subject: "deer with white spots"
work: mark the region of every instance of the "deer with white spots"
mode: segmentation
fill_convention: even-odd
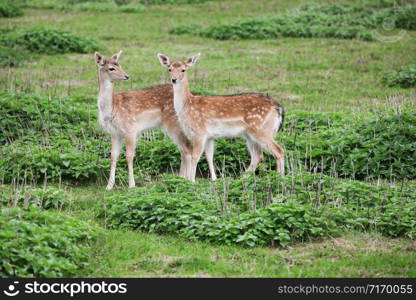
[[[189,89],[187,75],[188,68],[194,65],[200,56],[200,54],[191,57],[185,61],[171,62],[166,55],[158,54],[158,58],[161,64],[169,70],[173,92],[174,108],[183,131],[193,143],[192,156],[192,167],[191,180],[195,181],[196,170],[197,164],[204,149],[211,158],[214,150],[214,140],[221,137],[231,137],[240,136],[245,137],[252,161],[246,171],[254,171],[262,158],[262,148],[273,154],[276,161],[277,172],[284,173],[284,149],[274,141],[274,137],[281,127],[284,119],[284,109],[266,94],[250,93],[223,96],[193,95]]]
[[[179,175],[190,180],[192,146],[188,139],[181,129],[173,105],[173,92],[170,84],[155,86],[135,91],[119,92],[114,92],[114,82],[128,80],[129,76],[124,72],[119,62],[121,51],[107,59],[97,51],[95,54],[95,59],[99,69],[99,88],[98,101],[99,121],[102,126],[111,136],[111,168],[108,183],[106,189],[112,189],[115,182],[116,165],[122,146],[122,141],[124,138],[126,145],[126,157],[128,166],[129,182],[129,187],[134,187],[135,183],[133,169],[133,161],[135,154],[136,143],[138,135],[143,131],[159,127],[163,129],[178,147],[181,154],[181,163]],[[212,158],[207,155],[208,164],[210,165],[210,169],[214,169]]]

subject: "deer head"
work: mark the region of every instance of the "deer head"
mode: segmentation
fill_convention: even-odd
[[[172,84],[182,83],[181,82],[187,79],[186,74],[186,70],[190,67],[194,65],[196,63],[200,56],[200,54],[195,55],[189,58],[185,61],[176,61],[172,63],[170,62],[169,58],[165,55],[159,53],[157,56],[161,64],[168,69],[171,79]]]
[[[123,70],[121,66],[118,61],[122,51],[120,51],[113,55],[108,59],[99,53],[95,51],[95,59],[100,71],[100,76],[104,79],[110,80],[111,82],[116,81],[125,81],[129,79],[129,77]]]

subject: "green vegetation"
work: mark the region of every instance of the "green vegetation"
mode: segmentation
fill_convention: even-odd
[[[173,5],[190,4],[196,4],[206,2],[211,0],[89,0],[85,1],[71,0],[24,0],[24,6],[29,8],[52,9],[83,11],[108,12],[140,13],[144,11],[146,5],[160,5],[169,4]]]
[[[0,18],[6,18],[19,17],[23,15],[23,11],[20,5],[16,4],[15,1],[11,0],[1,0],[0,3]]]
[[[26,208],[30,206],[40,207],[46,209],[55,209],[60,210],[67,207],[69,203],[66,195],[63,190],[50,186],[46,186],[42,188],[33,187],[29,186],[24,186],[20,187],[3,185],[0,191],[0,203],[5,206],[12,207],[17,206]]]
[[[387,21],[393,23],[395,27],[400,28],[411,29],[415,28],[415,16],[416,7],[409,8],[405,7],[401,8],[401,12],[397,14],[394,0],[389,2],[383,2],[384,5],[377,6],[355,5],[339,5],[335,4],[325,5],[321,5],[311,4],[302,6],[296,11],[278,16],[242,20],[226,24],[214,25],[204,28],[194,24],[190,24],[180,25],[171,29],[169,33],[176,34],[193,34],[215,39],[224,40],[249,39],[266,39],[286,37],[355,39],[366,41],[371,41],[376,39],[369,29],[376,28]]]
[[[205,242],[191,242],[171,236],[116,230],[110,230],[106,238],[100,241],[97,248],[97,256],[101,257],[93,265],[94,271],[91,276],[96,277],[240,277],[382,277],[412,277],[416,275],[415,268],[416,256],[414,242],[404,239],[387,239],[374,234],[348,233],[341,237],[328,239],[317,242],[310,242],[289,247],[283,249],[266,247],[244,248],[238,246],[218,245],[209,244]]]
[[[24,16],[0,19],[0,217],[0,276],[78,276],[109,277],[113,276],[260,277],[415,277],[415,240],[416,146],[414,70],[416,51],[413,1],[406,1],[402,7],[392,7],[392,1],[319,1],[318,5],[304,1],[274,0],[186,1],[177,1],[101,0],[93,1],[21,0]],[[275,138],[286,150],[286,175],[274,173],[274,160],[267,154],[256,173],[245,173],[250,157],[241,138],[216,140],[215,162],[219,181],[208,181],[208,168],[204,158],[199,164],[197,182],[193,184],[174,176],[179,168],[179,151],[160,130],[143,134],[138,143],[135,162],[136,189],[126,189],[127,168],[123,152],[118,164],[115,191],[104,191],[110,164],[110,140],[97,125],[97,70],[92,54],[98,46],[104,55],[123,50],[121,64],[132,80],[116,84],[116,90],[132,90],[166,82],[166,77],[155,57],[156,52],[165,53],[175,60],[200,52],[204,55],[190,74],[190,88],[197,94],[228,94],[254,91],[269,94],[281,104],[287,112],[283,129]],[[170,34],[172,27],[182,35]]]
[[[63,180],[67,182],[84,182],[105,181],[109,165],[109,151],[110,147],[107,136],[98,128],[95,113],[95,106],[77,102],[68,107],[64,104],[72,100],[65,98],[53,98],[31,95],[2,93],[0,98],[2,118],[0,123],[4,129],[0,140],[4,143],[0,160],[0,177],[5,183],[14,180],[34,182],[59,182]],[[362,180],[371,180],[386,179],[391,180],[416,179],[416,143],[413,138],[416,134],[416,115],[414,109],[408,107],[402,112],[393,113],[379,111],[371,117],[356,119],[338,114],[312,113],[294,111],[288,113],[284,131],[278,135],[279,142],[283,144],[288,154],[290,171],[304,170],[322,172],[333,176]],[[141,176],[154,176],[175,171],[179,168],[178,151],[174,144],[161,133],[156,131],[151,139],[141,141],[138,146],[136,165]],[[249,162],[248,150],[242,140],[236,139],[231,144],[229,139],[222,139],[217,141],[216,161],[223,176],[240,176]],[[204,161],[198,166],[203,177],[208,173],[208,165]],[[268,155],[263,167],[274,169],[274,162]],[[123,159],[119,166],[121,178],[125,172],[125,163]]]
[[[93,40],[89,38],[79,36],[67,31],[45,28],[33,28],[9,33],[1,39],[1,43],[7,46],[19,46],[32,52],[44,54],[58,54],[74,52],[77,53],[88,53],[98,49],[97,43]]]
[[[389,86],[392,87],[396,86],[404,88],[407,88],[416,87],[416,65],[410,65],[408,66],[404,66],[395,71],[388,74],[383,78],[383,82]]]
[[[22,65],[22,64],[27,58],[29,54],[26,50],[19,47],[0,46],[0,67],[17,67]]]
[[[305,173],[282,177],[274,173],[268,173],[261,176],[251,176],[236,180],[224,179],[212,184],[200,183],[196,186],[183,180],[169,177],[149,188],[144,188],[107,198],[100,215],[106,216],[106,224],[112,228],[129,229],[161,233],[175,234],[191,240],[207,240],[214,243],[249,246],[268,245],[278,245],[285,246],[296,241],[307,241],[318,237],[339,235],[343,230],[376,230],[387,236],[415,238],[416,234],[416,205],[413,200],[412,189],[377,187],[352,181],[338,181],[330,177]]]
[[[1,208],[0,213],[0,258],[0,277],[54,277],[73,276],[86,268],[91,252],[91,244],[98,232],[98,228],[64,215],[33,208],[29,210]]]

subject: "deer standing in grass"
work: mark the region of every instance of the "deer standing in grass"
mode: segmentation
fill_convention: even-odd
[[[162,54],[157,54],[158,58],[161,64],[169,70],[174,94],[173,98],[174,106],[181,128],[193,143],[191,173],[191,180],[195,181],[196,170],[197,164],[204,148],[211,154],[214,150],[214,140],[221,137],[228,137],[241,136],[245,138],[251,157],[251,162],[246,171],[254,171],[262,158],[262,148],[270,152],[275,157],[277,171],[284,174],[284,149],[274,141],[274,137],[282,125],[284,117],[284,111],[282,107],[265,94],[251,93],[222,96],[198,96],[191,93],[188,85],[187,72],[188,68],[194,65],[200,56],[199,54],[184,61],[178,61],[171,63],[168,57]]]
[[[115,182],[116,165],[122,146],[122,139],[125,138],[126,148],[126,157],[128,166],[129,182],[129,187],[134,187],[135,183],[133,171],[133,161],[135,152],[137,137],[140,132],[158,127],[161,127],[179,148],[181,155],[181,164],[179,175],[190,180],[190,166],[191,162],[192,146],[186,136],[182,131],[177,119],[175,111],[173,107],[173,92],[170,84],[151,87],[139,90],[114,93],[114,82],[128,80],[129,76],[124,72],[118,61],[121,54],[121,51],[107,59],[99,53],[95,52],[95,59],[99,69],[99,92],[98,99],[99,121],[102,126],[111,136],[111,168],[108,183],[106,189],[112,189]],[[214,170],[212,156],[208,153],[207,158],[210,169]]]

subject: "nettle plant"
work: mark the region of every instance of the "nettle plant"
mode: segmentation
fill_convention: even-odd
[[[100,231],[97,227],[64,215],[54,212],[32,207],[27,210],[19,208],[0,208],[0,236],[2,240],[0,247],[0,277],[64,277],[73,276],[88,269],[88,263],[92,250],[93,243]]]
[[[112,194],[96,207],[98,216],[104,218],[108,227],[178,235],[191,240],[203,240],[223,244],[236,244],[248,247],[263,245],[276,245],[285,246],[300,241],[307,241],[321,237],[339,235],[345,230],[376,231],[388,236],[395,237],[404,236],[412,239],[416,238],[415,224],[416,205],[413,200],[414,186],[402,187],[374,186],[356,181],[336,179],[332,177],[304,172],[286,176],[273,172],[267,172],[259,176],[253,175],[237,179],[224,178],[214,182],[201,180],[194,184],[177,177],[165,176],[159,181],[145,187],[123,193]]]
[[[372,4],[370,3],[355,5],[345,4],[341,5],[337,4],[329,4],[325,5],[313,4],[306,4],[291,12],[275,16],[238,20],[240,21],[209,26],[205,28],[196,24],[185,24],[176,26],[171,29],[169,33],[176,34],[191,34],[221,40],[258,39],[266,39],[286,37],[321,38],[354,39],[366,41],[373,41],[375,38],[371,30],[380,26],[387,21],[392,22],[395,28],[402,28],[412,30],[416,29],[415,20],[415,16],[416,6],[396,8],[396,2],[392,1],[387,3]]]

